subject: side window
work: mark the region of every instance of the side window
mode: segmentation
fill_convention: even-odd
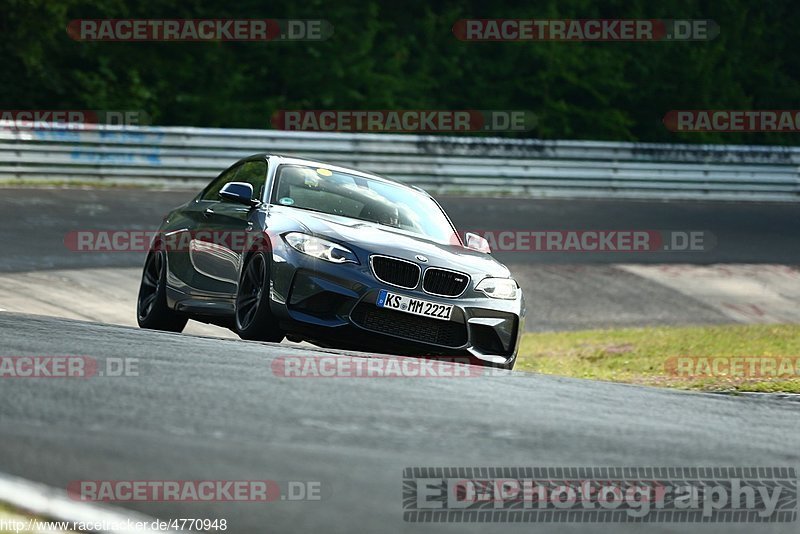
[[[239,171],[236,175],[235,181],[248,183],[253,186],[253,198],[260,200],[263,196],[266,182],[267,166],[265,161],[257,160],[259,161],[250,161],[246,162],[241,166]]]
[[[211,183],[201,196],[200,200],[209,201],[220,201],[219,194],[220,190],[228,183],[234,181],[237,173],[241,166],[237,165],[225,171],[215,180]]]

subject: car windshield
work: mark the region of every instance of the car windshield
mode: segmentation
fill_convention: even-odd
[[[273,203],[381,224],[424,236],[439,243],[454,244],[459,242],[451,225],[439,206],[428,195],[400,186],[360,176],[309,166],[288,164],[279,166],[276,178]]]

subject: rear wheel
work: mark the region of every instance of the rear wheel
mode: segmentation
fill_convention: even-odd
[[[256,252],[249,257],[243,269],[236,297],[235,326],[235,331],[242,339],[262,341],[279,342],[284,338],[284,332],[279,329],[277,321],[271,312],[269,302],[269,281],[267,256],[262,252]]]
[[[178,313],[168,307],[166,300],[166,260],[164,251],[150,251],[146,260],[137,301],[137,322],[141,328],[173,332],[182,332],[188,321],[188,317]]]

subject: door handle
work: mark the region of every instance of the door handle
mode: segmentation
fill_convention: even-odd
[[[214,210],[211,208],[207,208],[203,213],[205,218],[211,217],[213,214],[214,216]]]

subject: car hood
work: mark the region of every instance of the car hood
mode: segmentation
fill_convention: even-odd
[[[371,254],[380,254],[402,258],[421,264],[416,255],[425,256],[429,261],[423,265],[464,271],[473,276],[510,277],[509,269],[489,255],[468,249],[458,244],[453,245],[437,243],[421,236],[366,221],[293,208],[278,206],[271,206],[270,213],[292,218],[309,233],[335,241],[352,248],[361,249]]]

